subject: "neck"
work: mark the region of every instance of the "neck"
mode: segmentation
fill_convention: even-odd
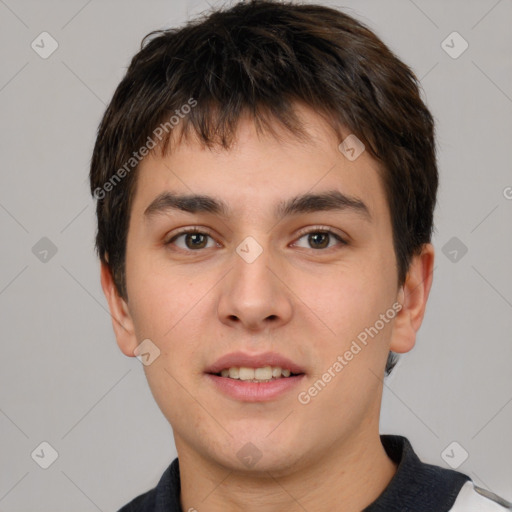
[[[387,486],[396,472],[396,465],[387,455],[381,443],[377,427],[371,430],[371,435],[361,432],[332,446],[323,454],[315,454],[315,463],[305,457],[295,464],[284,474],[276,476],[271,470],[249,475],[217,464],[210,459],[198,458],[198,454],[175,438],[180,463],[182,511],[206,510],[210,512],[227,512],[243,510],[247,512],[303,512],[307,510],[339,510],[345,512],[359,512],[375,500]]]

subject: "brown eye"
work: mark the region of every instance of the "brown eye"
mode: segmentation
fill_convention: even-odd
[[[205,247],[207,242],[206,240],[208,235],[197,233],[189,233],[184,235],[185,239],[185,244],[188,248],[193,249],[200,249]]]
[[[207,248],[208,238],[212,239],[209,234],[196,229],[188,229],[190,230],[185,230],[176,235],[169,240],[165,245],[175,245],[179,248],[186,251],[193,251],[201,249]],[[180,239],[184,240],[180,243],[175,243]]]
[[[324,248],[328,246],[329,242],[329,233],[318,232],[317,233],[313,233],[308,235],[308,243],[314,247],[315,248]]]
[[[347,245],[347,243],[337,234],[330,230],[320,230],[311,230],[308,232],[304,233],[300,236],[299,240],[307,237],[307,244],[310,246],[305,248],[311,248],[316,250],[320,249],[324,249],[333,247],[333,245],[329,245],[332,240],[334,239],[338,241],[338,245]]]

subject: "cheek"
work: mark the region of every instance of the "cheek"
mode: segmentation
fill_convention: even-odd
[[[321,331],[342,342],[348,341],[371,323],[372,324],[390,307],[393,295],[386,274],[390,275],[389,268],[386,270],[379,261],[370,261],[363,265],[362,257],[359,265],[338,266],[333,272],[318,279],[309,278],[303,281],[301,285],[297,284],[298,295],[306,306],[310,308],[317,320]]]
[[[135,250],[130,251],[128,245],[126,266],[126,270],[129,305],[137,335],[157,339],[164,338],[190,307],[189,303],[193,300],[194,288],[181,277],[178,270],[172,270],[166,265],[152,257],[150,252],[142,253]]]
[[[210,291],[215,281],[200,273],[183,275],[179,268],[153,264],[149,262],[134,262],[133,271],[130,277],[131,288],[130,307],[137,339],[150,338],[160,349],[160,366],[164,366],[174,375],[178,376],[185,372],[186,367],[189,374],[197,373],[202,362],[199,357],[205,349],[201,346],[211,329],[212,302],[213,296]],[[153,380],[156,376],[151,375],[152,368],[148,368],[148,378]]]

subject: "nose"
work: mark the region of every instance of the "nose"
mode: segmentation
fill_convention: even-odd
[[[293,295],[287,283],[283,265],[271,258],[270,250],[260,245],[261,249],[254,253],[255,249],[254,245],[248,244],[249,251],[234,251],[232,260],[233,264],[231,270],[221,282],[221,293],[218,305],[218,313],[220,321],[232,327],[238,326],[254,333],[269,328],[275,328],[290,321],[293,312],[292,303]],[[253,260],[254,255],[262,249],[261,253]]]

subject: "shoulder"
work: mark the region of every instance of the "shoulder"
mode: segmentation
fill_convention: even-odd
[[[118,510],[118,512],[181,512],[180,503],[180,491],[181,487],[179,469],[179,461],[176,457],[162,475],[156,487],[138,496]]]
[[[450,512],[504,512],[512,510],[512,504],[493,493],[477,486],[470,480],[463,485],[452,508],[451,507]]]
[[[135,498],[131,501],[122,507],[118,512],[146,512],[153,511],[155,507],[156,488],[155,488]]]
[[[467,512],[501,512],[512,511],[512,504],[492,493],[475,485],[469,476],[463,473],[421,461],[413,449],[409,441],[404,436],[381,435],[381,441],[388,455],[397,465],[397,471],[386,488],[378,498],[366,508],[364,512],[388,512],[392,511],[411,512],[430,512],[434,511]]]

